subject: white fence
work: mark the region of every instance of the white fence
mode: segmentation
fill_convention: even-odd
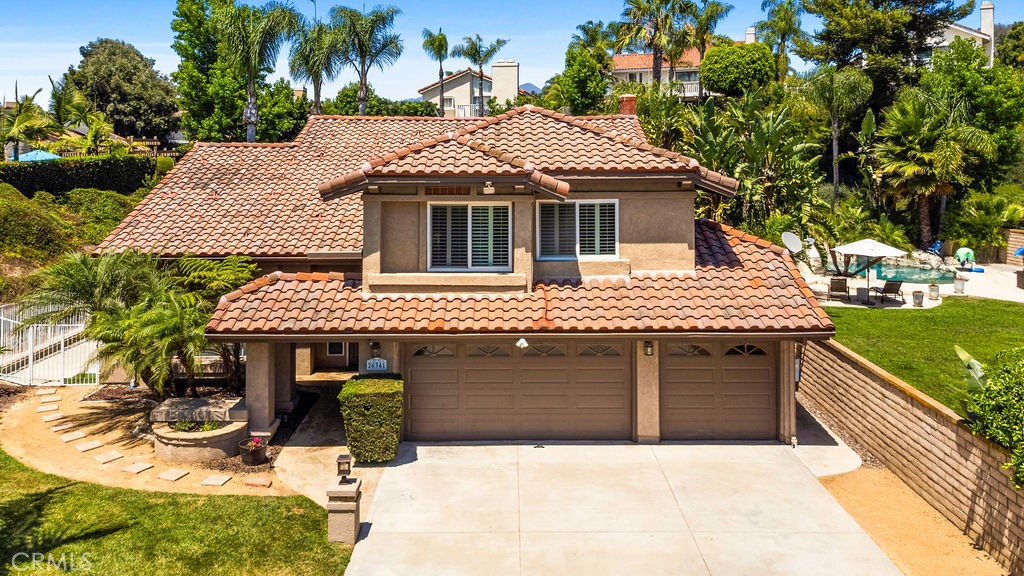
[[[26,386],[91,385],[99,382],[99,364],[95,357],[97,343],[82,336],[86,318],[84,314],[75,315],[59,324],[38,324],[24,325],[23,320],[31,314],[15,305],[0,306],[0,380]]]

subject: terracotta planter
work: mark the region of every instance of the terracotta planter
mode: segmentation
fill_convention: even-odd
[[[256,466],[266,462],[266,453],[267,447],[264,445],[252,449],[247,447],[248,441],[239,442],[239,451],[243,465]]]

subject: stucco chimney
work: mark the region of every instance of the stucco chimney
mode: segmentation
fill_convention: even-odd
[[[988,37],[985,47],[989,62],[989,66],[992,66],[994,62],[994,5],[990,0],[985,0],[981,5],[980,10],[981,20],[980,27],[980,31]]]
[[[498,104],[503,104],[507,101],[514,102],[518,94],[519,86],[519,64],[516,60],[512,59],[503,60],[499,59],[492,65],[492,87],[491,94],[495,99]]]
[[[625,94],[619,97],[619,113],[625,115],[636,115],[636,96],[632,94]]]
[[[756,43],[756,31],[755,27],[748,27],[745,32],[745,39],[744,44],[751,44]]]

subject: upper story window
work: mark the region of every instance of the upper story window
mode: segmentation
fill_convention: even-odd
[[[537,254],[539,259],[612,259],[618,257],[618,230],[617,201],[576,201],[560,203],[544,202],[538,204],[538,241]]]
[[[447,109],[453,109],[455,105],[453,97],[447,97],[447,95],[444,99],[444,107]]]
[[[697,82],[699,78],[699,73],[696,71],[676,71],[675,74],[675,80],[681,82]]]
[[[643,83],[643,72],[638,73],[634,73],[630,72],[632,73],[628,73],[628,81],[631,82]]]
[[[511,271],[511,229],[510,208],[509,204],[462,204],[430,203],[429,207],[429,255],[428,269],[434,271]]]

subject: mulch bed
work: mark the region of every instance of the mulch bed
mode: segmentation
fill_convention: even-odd
[[[885,468],[884,464],[879,460],[865,447],[858,442],[845,426],[827,415],[816,403],[798,392],[797,400],[817,421],[824,425],[860,456],[864,468]]]
[[[126,384],[106,384],[83,398],[82,401],[135,402],[144,399],[151,399],[158,402],[162,399],[145,386],[137,386],[133,389]],[[212,398],[233,396],[225,386],[196,386],[199,396],[205,398]],[[184,389],[181,395],[185,395],[188,389]]]
[[[13,385],[0,382],[0,414],[19,400],[23,396],[28,395],[32,389],[26,387]]]

